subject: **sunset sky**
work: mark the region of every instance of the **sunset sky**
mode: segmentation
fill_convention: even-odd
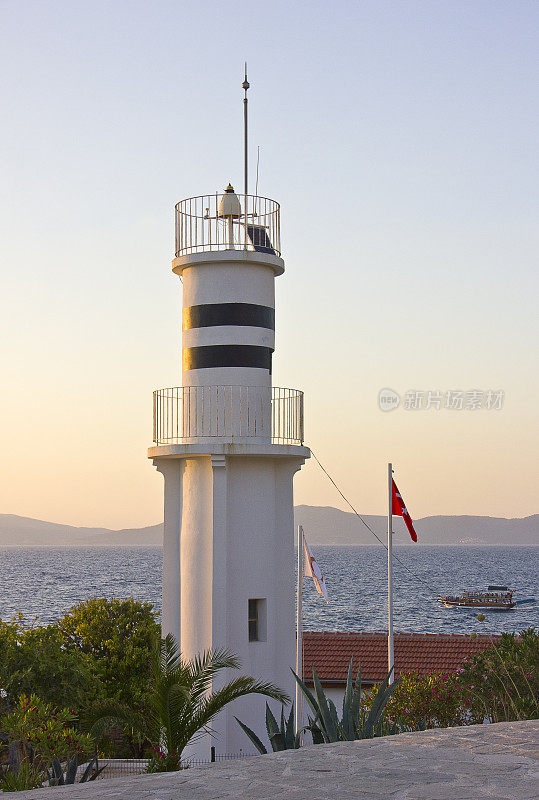
[[[0,62],[2,103],[0,209],[1,317],[0,511],[71,524],[120,528],[155,523],[162,519],[162,479],[145,456],[151,441],[152,390],[180,384],[181,284],[172,272],[174,204],[183,198],[242,185],[242,62],[249,65],[252,173],[260,145],[259,193],[280,202],[285,275],[277,279],[276,342],[273,383],[305,391],[306,441],[361,513],[386,512],[386,464],[391,461],[411,515],[472,514],[513,517],[536,513],[539,387],[537,360],[538,57],[539,4],[525,0],[460,2],[366,1],[252,3],[235,7],[221,2],[0,0]],[[378,409],[378,392],[387,387],[399,393],[461,391],[504,391],[501,409]],[[312,458],[296,479],[296,503],[344,506]]]

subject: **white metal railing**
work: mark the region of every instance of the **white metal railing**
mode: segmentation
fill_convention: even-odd
[[[207,439],[222,438],[232,442],[248,441],[270,442],[274,444],[302,444],[304,435],[303,392],[288,388],[252,386],[186,386],[156,390],[153,394],[153,441],[157,444],[187,443]]]
[[[280,207],[278,203],[268,198],[251,195],[237,195],[241,207],[239,215],[232,218],[219,216],[219,210],[223,196],[222,192],[185,199],[175,205],[175,257],[194,253],[238,249],[262,252],[277,256],[281,255],[280,234]]]

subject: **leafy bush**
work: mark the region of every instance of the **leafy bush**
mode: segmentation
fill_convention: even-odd
[[[0,720],[0,728],[7,733],[11,741],[19,743],[20,760],[37,764],[39,761],[46,768],[55,756],[63,759],[73,755],[89,756],[93,749],[93,741],[89,736],[79,732],[72,726],[77,717],[68,709],[58,709],[51,704],[43,702],[37,695],[23,696],[19,698],[15,708]]]
[[[34,695],[28,697],[22,695],[12,710],[3,716],[0,722],[0,728],[5,732],[10,743],[9,762],[3,773],[1,781],[2,792],[37,788],[43,784],[49,767],[53,764],[59,764],[59,759],[75,759],[75,764],[78,755],[86,756],[92,751],[93,743],[89,736],[77,732],[73,726],[76,718],[72,712],[66,709],[58,709]]]
[[[147,773],[169,772],[187,768],[187,764],[184,764],[181,759],[181,753],[174,751],[167,752],[159,747],[151,747],[151,756],[145,771]]]
[[[388,702],[387,713],[390,720],[396,724],[401,731],[421,728],[444,727],[491,722],[531,719],[539,718],[539,637],[532,627],[519,635],[504,633],[499,640],[492,640],[492,646],[464,663],[455,674],[435,673],[421,674],[415,670],[401,676],[399,686]],[[365,703],[370,706],[377,693],[377,686],[366,693]]]
[[[456,683],[456,676],[435,672],[420,674],[416,669],[400,676],[398,685],[387,704],[387,718],[401,731],[469,724],[473,722],[481,722],[482,719],[472,718],[471,710],[466,707],[461,689]],[[366,707],[370,707],[378,694],[378,685],[366,691],[364,700]]]
[[[519,635],[503,633],[499,641],[493,640],[493,646],[475,656],[471,661],[465,662],[455,678],[455,686],[462,695],[464,705],[470,716],[494,722],[533,719],[539,718],[539,636],[533,627],[523,631]]]

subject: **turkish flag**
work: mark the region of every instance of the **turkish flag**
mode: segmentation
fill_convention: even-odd
[[[417,543],[417,535],[414,529],[412,521],[404,503],[403,499],[393,479],[392,482],[392,515],[402,516],[413,541]]]

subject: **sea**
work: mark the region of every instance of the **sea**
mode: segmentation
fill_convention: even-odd
[[[485,622],[480,622],[472,612],[444,608],[434,600],[435,596],[459,593],[463,590],[485,590],[488,584],[508,585],[515,593],[515,600],[536,597],[539,547],[503,547],[423,546],[394,547],[394,631],[434,633],[488,633],[515,632],[538,624],[537,604],[525,604],[507,613],[487,612]],[[44,625],[57,620],[74,605],[90,597],[131,598],[151,602],[156,611],[160,612],[162,551],[159,547],[47,548],[0,548],[0,618],[5,621],[20,613],[27,624]],[[387,630],[387,553],[382,547],[339,547],[319,546],[312,549],[325,578],[330,603],[318,595],[310,578],[303,578],[304,630],[370,632]],[[294,563],[289,566],[294,575]]]

